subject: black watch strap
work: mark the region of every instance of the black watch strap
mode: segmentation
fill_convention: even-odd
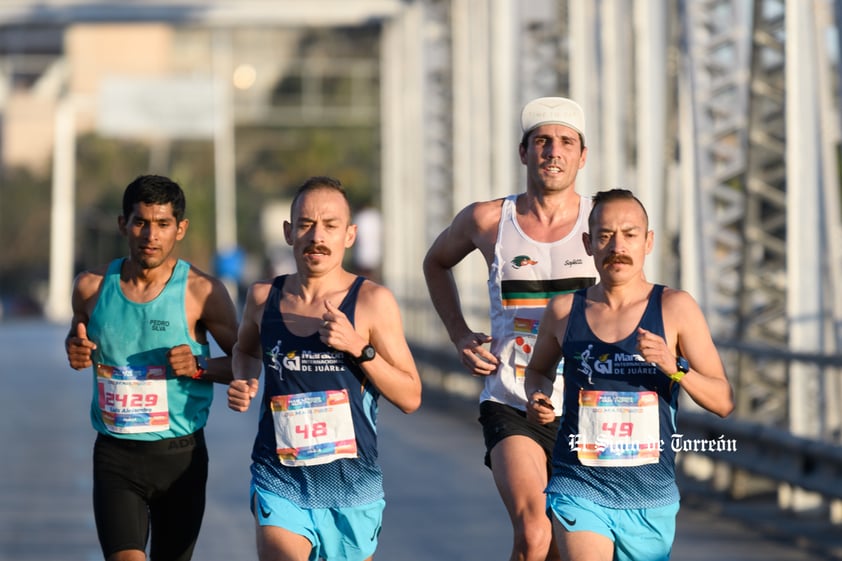
[[[376,355],[376,352],[374,348],[371,344],[367,344],[362,350],[361,355],[355,358],[355,362],[358,364],[369,361],[374,359]]]

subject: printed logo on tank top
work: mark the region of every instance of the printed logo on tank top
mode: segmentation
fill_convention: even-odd
[[[279,338],[276,343],[270,350],[266,351],[266,355],[269,357],[269,361],[268,367],[272,369],[277,371],[283,380],[282,370],[281,351],[281,347],[282,343]]]
[[[170,326],[170,322],[168,320],[164,320],[150,319],[148,323],[152,331],[162,332],[166,332]]]
[[[513,269],[519,269],[522,267],[533,265],[537,265],[539,261],[533,260],[529,255],[520,255],[513,258],[510,263]]]
[[[290,371],[297,372],[325,373],[326,372],[344,372],[346,369],[344,362],[344,352],[338,351],[324,351],[294,350],[289,352],[284,356],[282,361],[283,367]]]
[[[647,362],[640,354],[631,354],[620,352],[602,354],[598,356],[592,356],[594,344],[589,344],[586,349],[576,354],[575,358],[581,362],[577,370],[587,376],[590,382],[594,372],[603,375],[627,375],[658,374],[658,368]]]

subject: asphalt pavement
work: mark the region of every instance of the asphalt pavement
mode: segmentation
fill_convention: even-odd
[[[67,366],[62,341],[67,328],[38,321],[0,322],[0,372],[3,382],[0,403],[0,561],[84,561],[100,559],[91,510],[91,454],[94,435],[88,417],[91,387],[90,372],[75,372]],[[482,437],[473,407],[429,392],[420,411],[406,416],[383,400],[379,422],[380,447],[387,497],[384,525],[376,559],[390,561],[464,561],[507,560],[511,545],[509,522],[488,471],[482,463]],[[256,427],[256,407],[242,415],[225,407],[224,387],[218,387],[207,431],[211,462],[206,516],[194,559],[198,561],[256,560],[252,522],[247,506],[249,452]],[[829,553],[812,551],[808,543],[764,526],[760,515],[729,518],[726,504],[695,490],[685,500],[679,515],[673,559],[683,561],[718,559],[732,561],[827,561]]]

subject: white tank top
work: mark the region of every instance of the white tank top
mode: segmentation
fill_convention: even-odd
[[[486,377],[480,401],[489,400],[506,404],[524,411],[526,402],[524,383],[525,368],[531,355],[541,317],[548,302],[553,296],[593,285],[598,277],[592,258],[586,253],[581,234],[587,231],[587,221],[592,202],[590,197],[581,196],[578,218],[571,232],[562,239],[552,242],[538,242],[528,237],[517,223],[515,207],[516,195],[509,195],[503,202],[493,263],[490,268],[488,284],[492,341],[491,351],[502,361],[496,373]],[[552,399],[556,412],[561,415],[563,379],[560,374],[556,379]]]

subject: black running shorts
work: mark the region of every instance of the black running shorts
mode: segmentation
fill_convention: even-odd
[[[495,446],[506,437],[518,435],[531,438],[543,448],[548,460],[548,466],[550,466],[553,450],[559,426],[559,417],[549,424],[543,425],[528,421],[525,412],[505,404],[487,400],[480,403],[480,415],[478,420],[482,426],[486,449],[485,458],[485,465],[491,468],[490,452]]]
[[[95,442],[93,458],[93,498],[95,519],[102,552],[105,558],[119,551],[130,549],[144,550],[151,533],[150,559],[189,561],[198,537],[205,506],[205,491],[208,473],[208,455],[202,429],[189,436],[155,441],[142,441],[118,438],[99,434]]]

